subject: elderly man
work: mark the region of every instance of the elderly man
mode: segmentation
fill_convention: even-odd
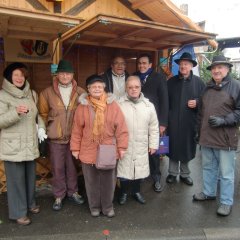
[[[168,121],[168,111],[169,107],[168,102],[168,98],[167,83],[165,75],[162,73],[155,72],[152,67],[152,60],[150,55],[146,54],[139,55],[137,62],[138,66],[138,70],[135,74],[139,76],[141,82],[142,88],[142,92],[146,98],[148,98],[153,104],[156,110],[158,118],[159,124],[160,135],[163,135],[167,125]],[[161,192],[162,188],[160,182],[161,178],[160,167],[160,158],[158,154],[154,153],[155,154],[149,155],[150,173],[153,180],[154,181],[153,188],[155,192]]]
[[[84,200],[78,193],[77,173],[70,149],[70,139],[73,120],[73,116],[78,104],[78,99],[79,95],[86,91],[77,86],[77,82],[73,79],[74,73],[73,68],[70,62],[65,60],[61,60],[58,65],[57,74],[56,78],[53,80],[53,84],[42,92],[39,97],[39,113],[45,122],[47,129],[47,133],[49,141],[50,160],[53,174],[52,185],[53,192],[55,199],[53,206],[53,210],[60,210],[62,207],[62,201],[65,197],[67,195],[70,200],[77,204],[83,204]]]
[[[106,84],[106,92],[109,92],[114,94],[116,98],[116,100],[120,99],[121,97],[125,95],[125,82],[128,76],[128,74],[125,69],[126,69],[126,63],[123,57],[117,56],[118,57],[114,57],[111,64],[111,68],[108,69],[102,76]]]
[[[229,73],[232,66],[232,64],[228,62],[224,56],[215,56],[212,61],[212,64],[206,68],[211,71],[212,78],[208,84],[200,103],[200,109],[199,113],[200,119],[200,139],[199,144],[201,145],[202,157],[203,181],[203,192],[195,194],[192,198],[196,201],[216,200],[218,179],[220,184],[219,199],[220,204],[217,210],[217,214],[223,216],[229,216],[233,204],[234,186],[235,152],[237,148],[238,138],[238,124],[240,121],[240,82],[231,78]]]
[[[127,78],[126,87],[126,95],[119,102],[121,108],[124,114],[129,133],[129,139],[128,148],[123,158],[119,160],[117,170],[117,175],[120,179],[121,191],[121,195],[118,202],[122,205],[126,203],[129,183],[132,185],[132,192],[133,196],[139,203],[144,204],[145,200],[140,191],[140,186],[141,180],[149,176],[149,159],[148,152],[150,156],[154,154],[158,148],[159,140],[159,129],[156,111],[153,104],[147,99],[144,96],[141,92],[141,83],[139,77],[135,76],[131,76]]]
[[[170,141],[169,164],[169,174],[166,179],[167,184],[176,182],[177,175],[180,173],[180,180],[187,185],[193,185],[193,181],[190,176],[190,170],[188,166],[189,161],[195,157],[196,149],[196,143],[195,139],[196,133],[196,125],[198,100],[205,86],[202,80],[197,76],[193,75],[192,68],[196,66],[197,62],[192,59],[192,55],[188,52],[184,52],[179,59],[174,60],[179,66],[179,74],[169,79],[167,83],[168,85],[169,107],[169,112],[168,133]]]

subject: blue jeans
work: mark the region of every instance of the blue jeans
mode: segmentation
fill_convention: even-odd
[[[214,148],[203,147],[201,148],[202,156],[203,180],[203,191],[205,195],[212,196],[216,196],[218,179],[220,180],[220,203],[228,205],[233,205],[234,185],[234,179],[235,161],[236,157],[235,155],[235,151],[231,150],[232,151],[218,149]]]

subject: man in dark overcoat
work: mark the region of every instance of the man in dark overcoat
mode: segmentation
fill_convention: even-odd
[[[196,150],[196,143],[195,139],[196,133],[196,124],[198,100],[205,87],[205,85],[201,79],[193,74],[192,69],[198,63],[193,59],[191,54],[187,52],[184,52],[179,59],[174,60],[179,66],[179,70],[178,75],[174,76],[168,80],[167,85],[168,85],[169,107],[169,120],[168,124],[169,146],[169,174],[166,179],[167,184],[176,182],[177,175],[180,173],[180,180],[187,185],[193,185],[193,181],[190,176],[190,170],[188,164],[195,156]]]
[[[166,76],[161,72],[159,73],[153,70],[152,65],[152,60],[150,55],[146,54],[141,54],[137,61],[138,67],[138,71],[134,74],[139,76],[142,86],[142,92],[146,98],[148,98],[154,105],[157,113],[159,125],[160,135],[164,135],[163,134],[167,126],[168,120],[168,108],[169,110],[168,101],[168,96]],[[159,155],[155,153],[156,154],[149,154],[150,173],[152,178],[154,182],[153,187],[155,192],[161,192],[162,188],[160,182],[161,178],[160,167],[160,159]]]

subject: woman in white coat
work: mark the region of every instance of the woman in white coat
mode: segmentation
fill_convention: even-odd
[[[140,191],[140,186],[141,180],[149,176],[150,172],[149,167],[148,153],[154,154],[158,148],[159,140],[159,128],[157,116],[154,106],[141,92],[141,83],[138,76],[129,76],[126,82],[126,94],[119,102],[121,108],[124,114],[129,133],[129,139],[128,148],[123,159],[119,160],[117,168],[117,176],[120,180],[121,190],[121,194],[118,202],[122,205],[126,203],[129,183],[131,184],[133,197],[140,203],[143,204],[146,202]]]
[[[36,92],[30,89],[30,85],[26,79],[28,75],[27,67],[23,64],[18,62],[8,65],[3,74],[4,77],[0,94],[0,159],[4,161],[5,172],[7,181],[7,192],[8,200],[9,218],[16,221],[19,225],[27,225],[31,223],[31,221],[28,217],[28,212],[35,214],[40,213],[40,207],[36,205],[35,196],[35,181],[36,177],[35,170],[35,159],[39,157],[38,142],[38,138],[42,141],[47,137],[45,133],[45,127],[42,119],[38,114],[37,105],[36,107],[37,97]],[[36,119],[38,122],[38,133],[36,126]]]

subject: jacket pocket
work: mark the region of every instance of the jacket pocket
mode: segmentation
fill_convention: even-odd
[[[20,152],[21,146],[20,135],[19,137],[9,138],[11,137],[6,137],[2,138],[2,153],[5,155],[15,155]]]

